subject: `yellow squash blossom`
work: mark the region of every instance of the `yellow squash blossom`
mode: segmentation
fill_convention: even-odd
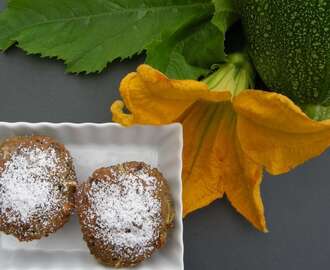
[[[203,82],[191,80],[171,80],[160,72],[147,65],[138,66],[137,72],[129,73],[121,82],[120,91],[123,101],[115,101],[111,107],[114,121],[127,126],[135,124],[146,124],[157,125],[178,122],[182,123],[184,136],[183,163],[183,195],[184,215],[209,204],[213,201],[226,195],[233,206],[259,230],[266,232],[267,228],[264,215],[264,210],[260,192],[263,168],[273,174],[285,173],[310,158],[318,155],[330,145],[330,120],[318,122],[310,119],[286,96],[276,93],[257,90],[244,90],[251,87],[251,66],[244,64],[240,55],[233,55],[230,61]],[[124,112],[125,105],[129,113]]]

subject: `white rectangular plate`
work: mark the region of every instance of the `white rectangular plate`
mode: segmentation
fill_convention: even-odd
[[[85,181],[97,167],[107,166],[126,161],[144,161],[159,169],[167,179],[169,183],[176,211],[175,228],[170,234],[166,246],[154,254],[152,258],[133,269],[144,270],[183,270],[183,236],[181,190],[181,176],[182,130],[179,124],[160,126],[137,126],[125,128],[113,123],[103,124],[97,124],[87,123],[81,124],[63,123],[59,124],[45,123],[0,123],[0,141],[9,136],[38,134],[51,136],[64,144],[70,152],[74,160],[78,181]],[[69,223],[57,232],[43,239],[26,243],[20,243],[13,237],[0,233],[0,270],[95,270],[110,269],[97,263],[95,259],[91,256],[82,238],[77,218],[73,215]]]

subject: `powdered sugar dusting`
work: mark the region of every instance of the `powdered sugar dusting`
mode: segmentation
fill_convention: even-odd
[[[14,152],[9,160],[5,163],[3,171],[0,176],[0,214],[5,215],[7,222],[12,224],[19,223],[25,224],[36,218],[41,219],[45,226],[49,220],[49,217],[55,213],[61,207],[60,203],[63,198],[56,184],[58,184],[60,179],[56,179],[58,172],[62,169],[57,155],[55,149],[52,148],[42,149],[35,147],[23,147],[19,148]]]
[[[120,256],[126,258],[130,258],[144,255],[154,249],[155,239],[159,238],[159,228],[161,220],[160,210],[161,208],[161,202],[154,193],[159,187],[159,183],[155,177],[151,176],[143,169],[133,172],[128,171],[117,172],[116,180],[112,180],[111,186],[108,182],[102,181],[93,181],[88,194],[91,204],[88,214],[88,218],[95,221],[94,229],[96,233],[95,237],[100,239],[107,244],[111,245],[115,256]]]

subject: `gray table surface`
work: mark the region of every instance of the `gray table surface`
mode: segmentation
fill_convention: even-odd
[[[330,150],[324,154],[287,174],[275,177],[266,174],[262,186],[263,199],[270,232],[266,235],[255,230],[230,206],[227,200],[217,201],[207,207],[188,216],[184,221],[185,270],[242,270],[265,270],[294,269],[305,270],[314,269],[321,270],[330,268],[330,159]],[[65,75],[63,64],[54,60],[42,59],[35,56],[27,56],[20,50],[12,48],[6,54],[0,55],[0,121],[22,121],[37,122],[41,121],[60,122],[111,122],[111,115],[108,111],[109,104],[118,97],[118,85],[121,79],[127,72],[132,71],[143,61],[143,57],[121,63],[111,64],[101,75]],[[0,0],[0,9],[4,7],[4,1]]]

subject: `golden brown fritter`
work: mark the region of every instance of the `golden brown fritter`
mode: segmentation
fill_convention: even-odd
[[[64,146],[53,139],[49,137],[41,136],[22,136],[20,137],[13,137],[6,140],[0,145],[0,230],[7,234],[11,234],[21,241],[28,241],[47,236],[62,227],[68,220],[74,205],[74,193],[77,185],[76,176],[71,156]]]
[[[102,263],[114,267],[129,267],[138,264],[151,256],[154,251],[164,246],[169,231],[173,226],[174,212],[170,198],[169,189],[165,179],[159,171],[142,162],[127,162],[122,164],[96,170],[88,180],[79,186],[76,199],[76,206],[83,234],[91,253]]]

